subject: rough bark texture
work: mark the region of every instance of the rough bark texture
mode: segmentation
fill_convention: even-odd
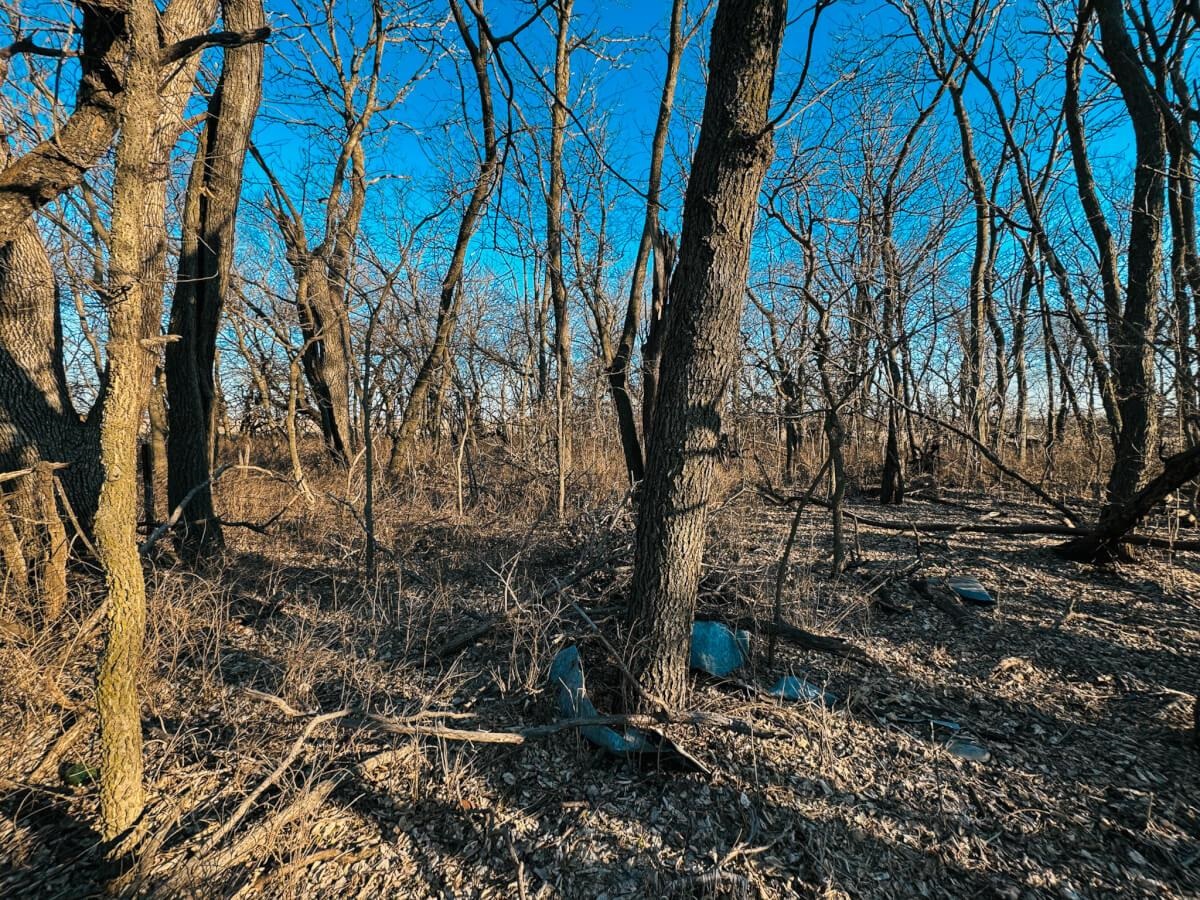
[[[95,543],[108,591],[108,631],[97,680],[101,756],[100,831],[113,852],[118,852],[117,842],[139,819],[143,806],[140,704],[137,689],[145,627],[145,588],[137,542],[138,496],[137,438],[158,356],[153,342],[160,330],[166,259],[166,194],[171,153],[187,122],[182,114],[193,92],[198,54],[169,66],[164,80],[163,47],[206,32],[215,20],[216,0],[175,0],[161,15],[153,0],[130,0],[128,7],[129,53],[114,175],[108,279],[103,298],[108,316],[107,376],[100,402],[100,462],[104,470],[94,524]]]
[[[680,705],[686,697],[690,633],[701,570],[713,461],[717,451],[723,404],[736,359],[757,196],[774,149],[768,115],[777,61],[786,19],[784,0],[721,0],[714,20],[708,89],[699,139],[686,195],[679,261],[671,284],[671,316],[650,443],[652,447],[641,498],[636,543],[628,653],[631,669],[646,695],[656,696],[669,705]]]
[[[110,279],[107,298],[109,333],[107,344],[108,374],[100,427],[100,448],[104,474],[95,521],[95,539],[108,591],[108,633],[101,661],[97,687],[101,740],[100,823],[102,838],[113,843],[137,822],[144,805],[141,725],[137,686],[145,627],[145,588],[137,546],[137,433],[149,385],[151,361],[143,345],[143,313],[154,288],[144,278],[151,251],[143,224],[146,200],[153,195],[152,149],[158,113],[157,102],[157,11],[152,0],[132,0],[129,15],[131,52],[121,135],[117,150],[110,246]]]
[[[251,44],[225,52],[220,80],[210,100],[185,203],[184,232],[175,291],[171,309],[170,330],[181,338],[166,348],[168,439],[168,509],[173,510],[193,489],[206,484],[211,475],[210,449],[214,430],[214,371],[217,333],[225,297],[229,289],[235,244],[235,227],[246,151],[260,99],[263,61],[263,44]],[[201,553],[221,546],[222,538],[209,487],[200,487],[185,509],[178,528],[180,544],[188,553]],[[261,0],[223,0],[224,26],[239,31],[252,31],[264,27],[265,17]]]
[[[81,74],[73,113],[54,135],[41,142],[20,158],[9,162],[0,171],[0,245],[18,238],[33,213],[70,188],[77,186],[110,146],[117,129],[126,48],[126,15],[120,4],[77,1],[83,15],[81,30]]]
[[[33,221],[25,221],[14,240],[0,247],[0,472],[31,467],[40,460],[68,464],[60,476],[70,502],[83,528],[88,529],[94,517],[100,482],[98,429],[81,419],[70,402],[62,360],[62,332],[55,279],[47,253]]]

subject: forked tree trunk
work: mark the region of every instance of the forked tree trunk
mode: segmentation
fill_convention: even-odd
[[[667,136],[671,120],[676,86],[684,45],[682,24],[685,0],[674,0],[672,7],[666,69],[652,146],[643,227],[634,262],[626,313],[616,351],[607,368],[608,379],[628,474],[632,483],[640,482],[645,476],[645,457],[639,438],[629,390],[629,374],[637,331],[640,321],[646,269],[652,248],[658,236],[658,217],[661,189],[661,174]]]
[[[1200,475],[1200,444],[1164,460],[1162,471],[1118,508],[1112,510],[1107,517],[1103,517],[1094,532],[1074,539],[1060,546],[1057,551],[1063,557],[1083,562],[1105,562],[1129,556],[1121,540],[1136,528],[1145,517],[1166,497]]]
[[[168,510],[173,510],[195,489],[177,528],[179,544],[189,555],[203,555],[219,548],[223,542],[210,487],[214,425],[216,339],[225,298],[230,286],[235,241],[236,221],[246,151],[261,95],[263,46],[255,43],[225,52],[221,75],[209,105],[185,199],[184,232],[170,320],[171,332],[181,338],[166,348],[168,436]],[[266,24],[261,0],[224,0],[224,26],[237,31],[255,31]]]
[[[720,0],[713,25],[708,88],[699,138],[686,195],[679,261],[671,283],[672,309],[650,442],[651,450],[640,504],[635,553],[628,650],[630,668],[643,692],[633,703],[646,706],[648,695],[674,707],[685,701],[691,628],[701,571],[713,464],[719,441],[723,403],[736,362],[757,198],[773,152],[773,128],[768,115],[786,16],[785,0]]]

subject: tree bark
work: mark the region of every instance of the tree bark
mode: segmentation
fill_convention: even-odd
[[[658,215],[660,203],[662,166],[684,43],[682,28],[685,0],[673,0],[667,55],[667,65],[652,144],[643,228],[635,257],[626,312],[616,351],[607,368],[607,373],[628,473],[632,483],[640,482],[645,476],[645,459],[638,433],[629,391],[628,379],[637,331],[640,321],[646,269],[652,247],[658,235]]]
[[[110,243],[110,270],[106,298],[110,328],[106,345],[108,374],[100,425],[100,455],[104,473],[95,520],[95,541],[108,592],[108,629],[97,681],[101,753],[100,828],[102,837],[112,845],[136,823],[144,807],[141,718],[137,686],[145,627],[145,588],[137,544],[137,433],[149,388],[153,359],[143,344],[145,308],[155,306],[155,287],[146,277],[153,251],[147,244],[144,206],[155,193],[153,162],[154,133],[160,110],[157,96],[158,12],[153,0],[131,0],[129,9],[130,57],[116,163]]]
[[[557,20],[554,89],[554,95],[551,101],[551,140],[549,157],[550,171],[546,205],[547,225],[547,271],[555,324],[554,346],[557,369],[556,388],[556,418],[555,437],[557,478],[556,509],[560,522],[565,516],[566,482],[571,456],[568,420],[573,395],[572,379],[571,336],[567,291],[563,268],[563,222],[562,199],[565,183],[563,158],[570,85],[570,29],[574,0],[558,0],[556,7]]]
[[[720,0],[713,25],[708,88],[699,138],[686,194],[679,263],[671,282],[672,310],[650,443],[652,447],[640,502],[635,554],[628,652],[631,670],[645,696],[657,697],[669,706],[681,705],[687,694],[687,667],[691,629],[703,555],[712,470],[720,435],[723,401],[735,368],[757,197],[773,153],[773,124],[767,121],[778,57],[786,20],[786,0]]]
[[[1136,496],[1144,478],[1156,434],[1156,422],[1153,345],[1157,301],[1162,275],[1162,233],[1166,179],[1166,126],[1157,97],[1139,61],[1137,50],[1126,28],[1123,4],[1118,0],[1097,0],[1092,4],[1099,22],[1102,53],[1121,93],[1134,133],[1136,163],[1131,209],[1124,304],[1115,334],[1111,334],[1112,366],[1117,387],[1121,426],[1108,486],[1108,501],[1100,516],[1101,527],[1125,517],[1124,506]]]
[[[185,199],[184,231],[170,321],[171,332],[181,339],[168,345],[165,355],[168,427],[168,509],[172,510],[197,487],[180,520],[177,532],[179,545],[188,556],[203,556],[223,546],[223,539],[212,502],[210,449],[215,432],[214,375],[217,333],[226,295],[230,288],[244,159],[261,96],[263,45],[251,44],[225,52],[220,79],[210,100]],[[261,0],[223,0],[224,26],[241,31],[257,30],[266,24]]]

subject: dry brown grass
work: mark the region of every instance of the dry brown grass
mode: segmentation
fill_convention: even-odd
[[[697,681],[694,706],[786,732],[788,739],[752,738],[718,729],[669,728],[675,738],[714,767],[713,779],[637,772],[568,735],[519,747],[474,746],[418,737],[384,737],[361,722],[362,712],[397,717],[442,710],[449,724],[494,730],[552,717],[544,676],[554,652],[571,641],[582,647],[594,697],[603,709],[617,687],[604,649],[568,604],[577,600],[610,633],[619,628],[629,572],[627,553],[557,595],[548,586],[628,545],[631,523],[619,461],[586,421],[577,430],[569,522],[556,524],[544,442],[530,434],[504,447],[494,436],[477,440],[467,514],[457,514],[455,472],[448,448],[415,461],[413,474],[378,497],[379,572],[370,582],[362,576],[362,472],[321,473],[316,446],[305,452],[319,500],[309,509],[283,484],[249,472],[230,473],[220,484],[218,504],[226,519],[260,521],[288,508],[267,534],[231,528],[226,556],[199,572],[174,565],[167,547],[149,563],[150,625],[143,678],[151,852],[125,879],[128,890],[168,896],[656,896],[1188,896],[1200,891],[1200,782],[1186,730],[1200,634],[1200,574],[1183,558],[1098,573],[1056,560],[1044,540],[949,534],[924,538],[863,528],[850,535],[862,562],[846,579],[829,582],[827,518],[814,510],[803,524],[784,598],[787,617],[801,626],[850,637],[867,652],[867,663],[803,652],[783,642],[773,669],[758,654],[746,680],[766,685],[787,672],[804,673],[849,699],[837,710],[774,702],[707,680]],[[62,786],[57,763],[93,759],[92,680],[98,633],[78,631],[100,599],[96,585],[79,573],[62,625],[0,642],[0,895],[85,897],[102,883],[93,852],[94,788]],[[770,433],[746,427],[741,459],[721,468],[700,606],[703,616],[767,615],[788,512],[763,506],[752,485],[778,466]],[[958,625],[900,585],[892,598],[916,603],[907,615],[884,615],[865,596],[870,579],[920,556],[927,576],[973,571],[998,593],[1001,606]],[[940,480],[954,506],[915,501],[896,513],[905,517],[970,520],[987,509],[1018,520],[1044,516],[1016,488],[984,474],[980,483],[959,476],[951,465]],[[319,726],[219,848],[195,853],[288,755],[305,723],[246,693],[265,690],[301,711],[352,709],[348,719]],[[992,761],[983,765],[952,758],[919,720],[952,716],[992,750]],[[1086,497],[1095,463],[1069,446],[1055,452],[1054,488],[1071,497]],[[482,621],[495,623],[478,642],[442,660],[433,650]],[[264,446],[259,463],[282,470],[282,460]],[[12,597],[1,614],[29,619]],[[1043,459],[1030,459],[1024,473],[1040,478]],[[872,460],[853,460],[866,484]]]

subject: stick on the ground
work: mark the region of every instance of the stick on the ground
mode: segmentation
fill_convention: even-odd
[[[139,546],[139,555],[146,555],[159,540],[172,529],[182,516],[188,505],[202,490],[216,482],[227,470],[231,468],[233,464],[225,464],[218,468],[209,478],[193,487],[181,500],[172,512],[166,521],[157,526]]]
[[[266,789],[278,781],[302,751],[307,740],[320,725],[343,717],[349,714],[348,708],[314,716],[306,725],[303,731],[293,744],[288,753],[272,773],[265,778],[242,802],[229,820],[206,842],[201,855],[205,855],[213,850],[241,821],[249,812],[257,800]]]

